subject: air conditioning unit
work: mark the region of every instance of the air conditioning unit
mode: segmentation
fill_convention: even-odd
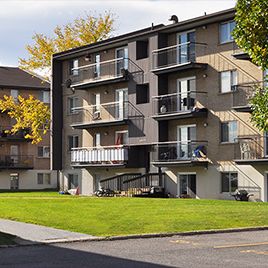
[[[93,114],[93,118],[92,116],[93,120],[97,120],[101,119],[100,115],[100,111],[95,111]]]

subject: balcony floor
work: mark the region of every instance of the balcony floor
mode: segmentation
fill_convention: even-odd
[[[130,119],[119,119],[121,120],[116,120],[108,121],[98,120],[90,122],[80,123],[71,124],[70,126],[75,129],[79,129],[94,128],[100,127],[115,126],[123,125],[128,124],[129,120]]]
[[[185,160],[167,161],[153,161],[152,164],[157,167],[172,167],[189,166],[203,166],[207,167],[209,162],[207,159],[201,160],[193,160],[189,159],[188,161],[187,159]]]
[[[71,85],[71,88],[78,89],[85,89],[94,87],[104,85],[121,82],[126,81],[128,81],[127,77],[121,76],[119,77],[114,77],[102,79],[96,80],[90,80],[77,83]]]
[[[252,111],[252,110],[251,106],[247,105],[243,106],[235,106],[231,108],[237,112],[246,112],[251,113]]]
[[[253,159],[236,159],[233,161],[237,164],[243,165],[243,164],[247,165],[262,164],[268,164],[268,156],[267,158]]]
[[[172,113],[158,114],[151,117],[158,121],[171,120],[179,119],[194,118],[198,118],[203,117],[201,118],[207,117],[208,111],[206,108],[204,108],[197,111],[196,111],[188,110],[190,111]]]
[[[183,64],[179,64],[170,66],[162,67],[155,69],[152,70],[153,73],[157,75],[165,74],[170,73],[187,70],[190,69],[203,69],[207,68],[207,64],[205,63],[199,63],[190,62]]]
[[[80,163],[82,164],[78,163],[73,163],[70,165],[74,168],[85,168],[89,167],[102,168],[122,168],[126,167],[127,164],[125,163],[117,163],[119,164],[113,163],[109,164],[105,163],[104,164],[98,163]]]

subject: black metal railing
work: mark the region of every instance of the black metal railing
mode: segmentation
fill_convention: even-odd
[[[151,187],[164,187],[164,182],[165,174],[155,173],[147,173],[136,177],[132,178],[123,182],[124,188],[127,192],[127,196],[133,196],[142,194],[142,193],[150,191]]]
[[[247,136],[241,136],[237,138],[237,141],[234,158],[238,160],[250,160],[263,159],[268,158],[268,136],[253,135],[249,135]]]
[[[104,179],[99,182],[99,186],[104,189],[108,189],[112,190],[117,194],[126,195],[127,190],[126,186],[127,185],[123,183],[126,181],[132,179],[141,175],[140,173],[125,173],[127,174],[122,174],[111,177]]]
[[[29,129],[25,129],[19,130],[19,131],[15,133],[11,133],[10,131],[12,128],[12,126],[0,126],[0,141],[1,139],[6,140],[23,140],[27,141],[27,139],[25,139],[25,136],[30,133],[30,131]]]
[[[189,111],[193,111],[206,107],[207,103],[207,92],[188,91],[190,92],[178,93],[170,94],[157,96],[153,97],[153,114],[156,115],[161,115],[177,113],[185,112]]]
[[[253,82],[240,84],[232,86],[233,94],[233,104],[232,106],[236,108],[243,107],[250,107],[250,101],[254,95],[254,93],[257,88],[263,88],[264,84],[264,82],[263,81],[259,81],[257,82]]]
[[[25,155],[0,155],[0,168],[14,169],[18,169],[23,168],[23,169],[28,168],[33,168],[34,163],[33,160],[33,156]]]
[[[207,160],[207,141],[175,141],[171,142],[164,142],[154,145],[154,148],[152,156],[153,162],[176,162],[190,160],[194,161],[195,160]]]
[[[72,69],[71,82],[72,87],[78,86],[84,84],[92,83],[119,78],[124,78],[129,79],[131,74],[134,80],[139,78],[141,84],[143,80],[143,70],[136,64],[128,58],[117,58],[115,59],[109,60],[98,63],[95,63],[83,66],[77,67]]]
[[[177,65],[181,65],[193,62],[196,62],[196,57],[204,55],[206,50],[207,44],[203,43],[189,42],[185,42],[187,43],[178,44],[176,45],[163,48],[152,51],[152,55],[153,59],[152,69],[155,70],[163,68],[172,67]]]

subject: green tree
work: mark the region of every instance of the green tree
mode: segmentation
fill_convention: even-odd
[[[51,58],[53,54],[88,44],[103,40],[109,38],[114,30],[114,16],[111,12],[106,12],[102,15],[96,16],[87,15],[83,17],[75,19],[73,23],[69,23],[62,26],[57,26],[54,30],[54,36],[50,37],[43,34],[36,33],[32,38],[35,44],[31,45],[27,45],[26,49],[29,55],[28,59],[19,58],[19,63],[21,68],[28,71],[34,72],[38,71],[44,73],[48,77],[51,72]]]
[[[2,113],[8,113],[9,117],[15,120],[17,122],[12,126],[11,130],[7,130],[8,133],[14,134],[21,130],[29,130],[25,136],[26,139],[30,139],[32,142],[32,144],[36,144],[42,141],[42,136],[48,132],[50,127],[50,112],[49,107],[39,100],[35,98],[31,95],[27,98],[19,96],[17,101],[11,96],[7,96],[5,95],[3,99],[0,99],[0,109]]]
[[[242,48],[250,57],[253,63],[261,67],[262,71],[268,69],[268,0],[238,0],[236,6],[236,14],[235,16],[236,26],[233,32],[234,38],[238,46]],[[251,119],[254,125],[261,131],[268,131],[268,87],[260,88],[256,87],[254,96],[251,101],[253,111],[252,114]],[[267,77],[264,78],[267,82]]]

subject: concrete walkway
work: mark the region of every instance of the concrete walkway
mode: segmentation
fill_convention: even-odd
[[[26,245],[38,243],[47,243],[64,242],[81,241],[90,240],[98,237],[95,237],[90,235],[79,233],[62,230],[38,225],[20,222],[2,219],[0,219],[0,232],[2,232],[14,235],[18,237],[16,240],[16,243]]]

